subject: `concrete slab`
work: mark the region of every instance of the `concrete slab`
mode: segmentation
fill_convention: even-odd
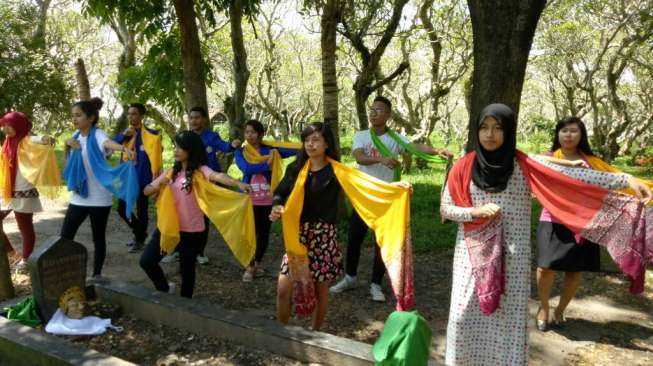
[[[60,338],[0,317],[0,365],[23,366],[72,366],[133,366],[134,364],[123,360],[75,345]]]
[[[95,284],[95,293],[99,299],[122,307],[123,312],[144,320],[157,324],[162,324],[191,332],[197,334],[231,341],[296,359],[303,362],[316,363],[327,365],[349,366],[370,365],[374,363],[371,345],[321,332],[316,332],[294,326],[284,326],[276,321],[255,316],[247,313],[226,309],[214,304],[208,304],[167,294],[124,282],[111,281]],[[428,365],[437,365],[434,361]]]

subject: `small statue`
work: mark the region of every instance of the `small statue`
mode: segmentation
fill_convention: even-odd
[[[72,319],[79,319],[83,318],[86,308],[86,299],[84,291],[78,286],[74,286],[67,289],[61,296],[59,300],[59,305],[63,313],[68,317]]]

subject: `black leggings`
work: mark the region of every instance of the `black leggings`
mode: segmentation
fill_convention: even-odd
[[[176,248],[179,253],[179,257],[180,271],[182,280],[181,289],[181,296],[189,298],[192,298],[195,282],[195,265],[199,247],[203,232],[180,232],[180,241]],[[156,289],[164,292],[168,292],[169,288],[168,282],[163,271],[159,265],[159,263],[164,256],[161,252],[160,243],[160,233],[158,229],[153,233],[140,258],[140,266],[152,281]]]
[[[129,226],[132,230],[135,242],[140,243],[144,243],[147,237],[147,231],[149,219],[148,216],[148,212],[149,198],[141,191],[136,203],[136,213],[132,213],[131,218],[128,220],[126,213],[126,205],[125,201],[121,200],[118,201],[118,212],[120,216]]]
[[[209,231],[211,223],[208,217],[204,216],[205,229],[204,230],[199,238],[199,249],[198,254],[202,256],[205,256],[205,248],[207,244],[208,241]]]
[[[106,256],[106,229],[111,206],[104,207],[92,206],[81,206],[69,204],[62,226],[60,236],[66,239],[73,240],[79,228],[86,218],[90,217],[91,228],[94,247],[94,264],[93,275],[100,275]]]
[[[355,210],[352,210],[352,214],[349,223],[349,227],[347,251],[346,264],[345,273],[353,277],[356,276],[361,252],[361,246],[368,231],[368,227]],[[371,282],[380,285],[386,270],[385,266],[382,259],[379,247],[375,240],[374,247],[374,258],[372,276]]]
[[[269,238],[271,223],[269,216],[271,212],[272,206],[253,206],[255,223],[256,239],[256,249],[254,261],[258,263],[261,262],[269,244]]]

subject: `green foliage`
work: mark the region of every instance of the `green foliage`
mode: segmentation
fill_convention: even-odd
[[[66,70],[67,65],[65,55],[51,55],[42,44],[35,43],[32,37],[38,15],[37,8],[31,5],[16,1],[0,2],[0,23],[3,30],[0,36],[0,114],[13,109],[24,112],[31,116],[36,129],[56,134],[62,132],[56,127],[59,120],[66,118],[72,97],[72,90]]]
[[[153,101],[177,113],[184,112],[184,98],[183,75],[180,46],[179,48],[180,37],[176,28],[175,31],[162,35],[155,44],[151,46],[148,53],[139,65],[131,67],[123,71],[120,76],[119,93],[119,99],[126,102],[138,100],[142,102]]]
[[[132,28],[136,30],[139,35],[149,39],[158,36],[162,30],[170,29],[174,23],[174,19],[170,10],[172,6],[168,0],[141,0],[137,1],[129,0],[86,0],[82,2],[83,4],[83,10],[86,15],[95,16],[106,24],[114,23],[119,17],[123,20]]]

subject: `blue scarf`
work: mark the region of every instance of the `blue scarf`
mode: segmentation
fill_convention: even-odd
[[[126,213],[128,218],[131,217],[132,210],[139,195],[139,186],[137,173],[133,162],[130,161],[122,163],[115,167],[110,166],[104,156],[103,152],[98,145],[95,136],[96,128],[92,127],[88,135],[86,146],[89,163],[95,177],[101,185],[118,198],[126,202]],[[88,188],[86,171],[84,167],[81,149],[72,149],[63,171],[63,176],[66,182],[68,190],[75,192],[85,198],[88,196]],[[80,133],[79,131],[74,134],[73,138],[77,139]]]

